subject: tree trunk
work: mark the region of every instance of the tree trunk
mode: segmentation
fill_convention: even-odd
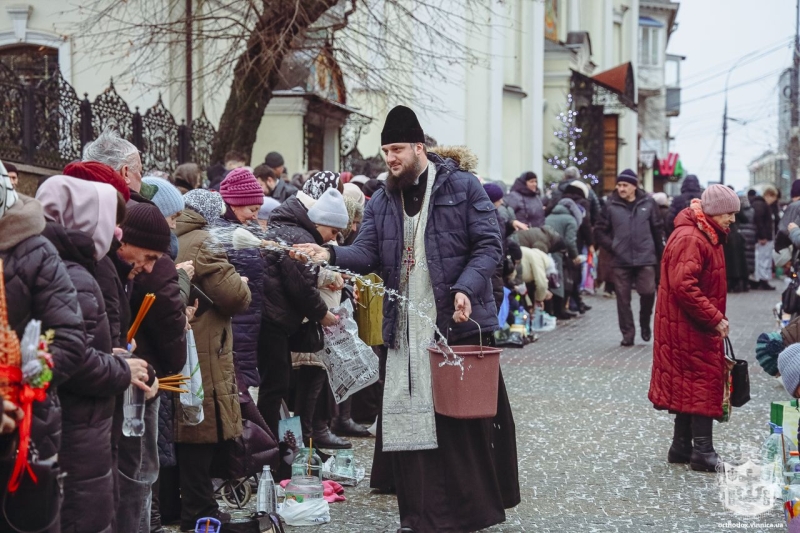
[[[278,84],[281,66],[286,53],[290,51],[293,40],[315,22],[339,0],[271,0],[261,17],[259,22],[248,40],[247,47],[239,58],[234,69],[230,94],[220,121],[211,158],[211,162],[222,162],[226,153],[232,149],[250,156],[256,139],[256,134],[264,115],[264,111],[272,97],[274,87]],[[251,166],[255,165],[251,157]]]

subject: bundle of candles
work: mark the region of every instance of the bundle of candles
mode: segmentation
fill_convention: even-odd
[[[184,374],[174,374],[176,375],[167,376],[163,378],[159,379],[159,390],[180,393],[188,393],[189,391],[181,388],[189,382],[191,378],[183,375]]]
[[[149,310],[155,300],[155,295],[152,293],[147,293],[145,296],[134,321],[127,334],[127,342],[130,344],[135,336],[142,322]]]

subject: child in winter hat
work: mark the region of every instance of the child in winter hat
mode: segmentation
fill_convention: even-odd
[[[342,195],[336,188],[328,188],[322,195],[313,206],[309,209],[308,214],[309,219],[315,224],[321,226],[325,226],[342,230],[348,227],[349,221],[349,215]]]

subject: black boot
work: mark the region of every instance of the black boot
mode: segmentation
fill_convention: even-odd
[[[338,404],[338,416],[333,419],[331,426],[334,433],[338,435],[361,437],[369,437],[373,436],[369,432],[366,427],[356,423],[352,418],[352,404],[353,398],[351,397]]]
[[[640,295],[640,313],[639,320],[642,340],[649,342],[652,337],[652,333],[650,323],[655,300],[655,293],[651,294]]]
[[[317,447],[329,449],[348,449],[352,448],[352,443],[332,433],[327,425],[327,421],[321,420],[314,420],[312,436],[314,446]]]
[[[692,415],[691,427],[693,442],[693,446],[690,461],[691,468],[696,471],[715,472],[717,469],[717,465],[722,461],[713,448],[712,429],[713,420],[709,417],[696,415]]]
[[[682,413],[678,413],[675,418],[673,439],[672,444],[668,452],[668,462],[676,464],[685,464],[690,462],[692,450],[691,416]]]

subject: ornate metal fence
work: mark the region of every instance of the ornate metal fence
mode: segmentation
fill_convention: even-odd
[[[133,112],[112,84],[91,103],[86,93],[81,101],[72,87],[57,70],[53,76],[34,85],[23,83],[11,69],[0,62],[0,159],[58,170],[68,163],[81,158],[82,148],[108,126],[114,127],[140,150],[145,171],[153,169],[172,172],[178,164],[191,161],[204,168],[211,163],[210,158],[216,130],[203,113],[188,126],[182,122],[180,126],[164,105],[160,95],[157,103],[142,115],[137,106]]]

